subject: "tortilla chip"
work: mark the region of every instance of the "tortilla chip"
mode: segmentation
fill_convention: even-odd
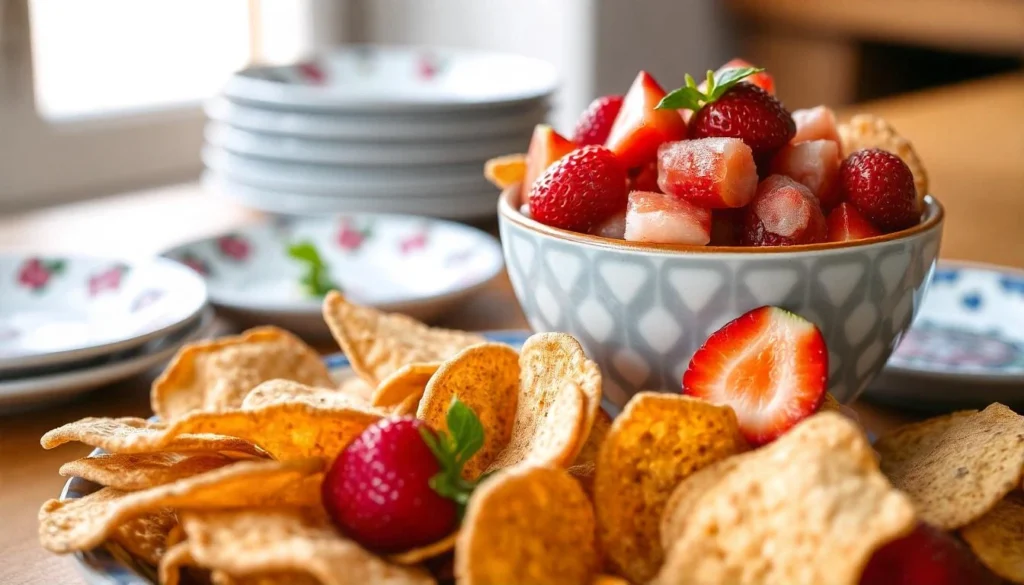
[[[999,576],[1015,583],[1024,583],[1024,494],[1015,491],[1009,494],[984,516],[962,528],[960,534],[981,562]]]
[[[432,544],[388,556],[388,560],[393,563],[400,565],[415,565],[422,562],[445,554],[453,550],[459,533],[455,532],[450,535]]]
[[[596,549],[593,508],[580,487],[564,470],[542,467],[519,467],[501,471],[478,487],[468,503],[462,529],[456,543],[455,570],[457,582],[475,585],[507,585],[512,583],[538,585],[588,585],[599,569],[599,558]]]
[[[1024,461],[1024,418],[997,402],[976,414],[947,416],[929,426],[922,422],[903,432],[899,429],[877,441],[882,457],[882,469],[896,487],[907,493],[913,501],[922,520],[944,530],[955,530],[981,518],[1009,493],[1020,485]],[[916,450],[909,452],[909,445],[916,445]]]
[[[959,411],[928,419],[915,423],[907,424],[891,430],[879,437],[874,444],[874,448],[881,459],[881,470],[888,475],[890,471],[895,470],[902,467],[919,452],[933,449],[936,443],[940,441],[946,431],[958,420],[979,413],[976,410]]]
[[[168,549],[173,546],[185,540],[185,536],[184,531],[180,524],[176,522],[167,535],[165,544]]]
[[[338,386],[338,391],[343,394],[350,396],[366,404],[371,404],[372,395],[376,390],[365,381],[357,376],[353,374],[342,380]]]
[[[611,426],[612,419],[603,409],[599,409],[586,440],[580,449],[573,463],[575,465],[596,462],[600,448],[606,438]]]
[[[333,384],[327,369],[318,353],[292,334],[275,327],[259,327],[247,331],[240,335],[187,344],[177,354],[158,379],[153,383],[151,397],[153,411],[163,420],[171,421],[191,411],[201,409],[216,410],[240,406],[246,394],[261,382],[274,379],[286,379],[309,385],[327,387]]]
[[[505,189],[513,185],[520,183],[524,180],[526,169],[526,155],[520,153],[507,155],[494,158],[487,160],[484,167],[484,174],[486,179],[500,189]]]
[[[186,453],[160,452],[140,454],[104,454],[87,457],[64,464],[59,471],[60,475],[67,477],[80,477],[94,483],[124,491],[136,491],[168,483],[199,474],[230,464],[236,460],[216,453]]]
[[[167,429],[166,423],[131,417],[115,418],[103,418],[87,417],[50,431],[43,435],[40,442],[43,449],[51,449],[69,442],[79,442],[102,449],[110,453],[129,454],[150,453],[156,451],[169,451],[178,453],[201,452],[214,452],[245,456],[262,457],[266,455],[250,442],[235,437],[186,434],[176,436],[160,443],[159,448],[153,448],[149,437]]]
[[[596,474],[596,462],[584,462],[582,463],[575,463],[567,468],[566,470],[580,485],[589,498],[593,500],[593,490],[594,478]]]
[[[362,379],[375,388],[385,379],[406,364],[438,362],[448,359],[465,348],[486,341],[482,336],[465,332],[431,328],[405,315],[385,313],[350,303],[338,291],[332,291],[324,298],[323,315],[334,337],[350,361],[352,368]]]
[[[744,455],[736,455],[712,464],[700,470],[681,481],[672,492],[665,505],[660,522],[660,540],[663,550],[669,551],[674,543],[682,536],[688,520],[700,499],[713,488],[744,459]]]
[[[120,525],[110,534],[110,539],[118,544],[135,557],[150,565],[156,566],[166,551],[168,536],[173,528],[178,524],[173,510],[165,508],[130,520]]]
[[[531,336],[524,344],[519,359],[520,378],[518,399],[510,444],[491,465],[491,469],[510,467],[522,463],[541,465],[569,466],[583,447],[600,409],[601,389],[601,377],[597,364],[587,359],[579,343],[573,337],[560,333],[544,333]],[[575,445],[561,445],[550,441],[553,431],[575,429]],[[577,399],[568,388],[574,386],[582,393],[582,420],[576,419],[574,410],[562,405],[574,403]],[[567,392],[571,395],[560,395]]]
[[[826,411],[839,412],[841,411],[841,404],[836,400],[834,396],[826,392],[824,399],[820,407],[819,406],[818,412]]]
[[[313,576],[324,585],[354,585],[375,584],[406,585],[433,584],[434,580],[426,572],[416,568],[392,565],[359,547],[356,543],[341,536],[330,523],[321,510],[304,510],[293,508],[263,508],[253,510],[182,512],[181,520],[189,539],[194,557],[200,565],[225,572],[237,578],[273,573],[303,573]]]
[[[314,577],[304,573],[288,572],[268,573],[243,577],[234,577],[222,571],[214,571],[211,575],[211,584],[216,585],[321,585],[320,581]]]
[[[486,343],[467,348],[441,366],[430,380],[420,401],[417,416],[439,432],[447,430],[447,412],[455,396],[473,410],[485,429],[483,445],[475,455],[468,460],[463,470],[463,476],[472,479],[478,477],[508,444],[511,438],[519,390],[519,356],[515,350],[503,344]]]
[[[185,540],[170,547],[159,561],[158,568],[158,574],[160,585],[178,585],[181,581],[181,572],[186,567],[195,565],[194,559],[192,558],[189,543]]]
[[[870,446],[860,429],[846,418],[835,413],[818,413],[803,421],[770,445],[748,454],[695,503],[681,534],[670,549],[665,563],[654,582],[658,585],[821,585],[857,585],[866,564],[877,548],[912,531],[917,523],[910,498],[893,488],[879,471]]]
[[[397,406],[391,407],[390,413],[395,416],[410,416],[415,417],[417,413],[423,395],[411,394]]]
[[[627,580],[617,576],[611,575],[598,575],[591,581],[591,585],[631,585]]]
[[[283,403],[304,403],[319,408],[326,408],[351,407],[364,410],[372,410],[368,402],[334,388],[313,387],[287,380],[271,380],[260,384],[251,390],[241,404],[241,408],[249,410],[272,404]]]
[[[597,512],[599,541],[613,570],[636,583],[645,583],[655,575],[664,557],[659,538],[661,514],[671,491],[686,477],[707,466],[748,449],[739,430],[734,412],[727,406],[718,406],[702,400],[674,394],[643,392],[635,395],[612,425],[598,456],[594,486],[595,505]]]
[[[837,127],[841,140],[842,154],[844,158],[858,150],[870,148],[878,148],[899,156],[908,167],[913,175],[917,199],[918,209],[923,209],[923,201],[928,192],[928,176],[923,164],[909,140],[900,135],[888,122],[878,116],[867,114],[853,116],[849,122],[841,124]]]
[[[242,461],[206,473],[142,491],[128,492],[105,488],[81,498],[61,501],[52,499],[44,503],[39,513],[39,538],[43,547],[55,553],[66,553],[90,549],[100,544],[122,524],[163,508],[188,509],[226,508],[289,503],[310,505],[319,502],[319,491],[295,490],[303,478],[320,472],[325,464],[321,458],[286,462],[268,461]]]
[[[374,407],[396,407],[408,400],[411,396],[415,396],[418,402],[431,378],[441,366],[441,361],[431,363],[422,363],[406,364],[393,373],[381,382],[372,395],[370,402]]]

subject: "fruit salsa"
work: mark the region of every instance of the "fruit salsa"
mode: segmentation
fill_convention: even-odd
[[[775,81],[768,72],[735,58],[698,83],[687,74],[685,86],[667,93],[649,73],[641,71],[626,94],[599,97],[585,108],[569,140],[545,124],[536,128],[525,155],[510,155],[487,162],[485,175],[500,188],[521,184],[524,213],[545,225],[581,233],[636,242],[706,246],[785,246],[857,240],[900,231],[920,223],[928,187],[925,170],[909,142],[878,116],[860,115],[841,125],[826,105],[790,112],[775,96]]]

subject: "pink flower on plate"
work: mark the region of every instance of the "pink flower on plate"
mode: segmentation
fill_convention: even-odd
[[[203,259],[192,253],[185,253],[177,260],[181,263],[190,268],[194,271],[203,276],[209,276],[211,273],[209,266]]]
[[[429,81],[433,79],[440,73],[443,68],[443,62],[433,54],[425,53],[420,55],[417,61],[417,76],[424,81]]]
[[[54,275],[58,275],[63,272],[65,265],[64,260],[46,260],[37,257],[26,260],[18,272],[17,281],[19,284],[35,292],[43,291]]]
[[[128,271],[129,267],[123,264],[117,264],[112,267],[90,277],[88,283],[89,295],[93,297],[105,292],[119,290],[123,275]]]
[[[307,81],[317,85],[321,85],[326,81],[326,76],[320,65],[314,61],[301,63],[296,65],[296,68],[302,77]]]
[[[428,240],[428,236],[426,228],[403,238],[399,244],[400,250],[402,255],[407,255],[415,251],[425,248]]]
[[[249,256],[251,252],[251,247],[248,241],[237,235],[229,235],[221,237],[217,241],[217,246],[222,255],[229,259],[240,262],[245,261]]]
[[[342,220],[339,230],[336,237],[336,242],[341,249],[351,252],[357,251],[371,237],[372,232],[369,226],[360,229],[353,224],[352,220],[346,218]]]

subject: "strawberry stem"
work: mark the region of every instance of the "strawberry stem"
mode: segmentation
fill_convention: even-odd
[[[706,87],[703,91],[698,87],[693,77],[687,73],[684,77],[685,85],[667,94],[654,109],[688,109],[696,112],[704,106],[715,101],[739,82],[754,74],[764,71],[764,68],[747,67],[723,69],[717,73],[708,69],[706,79]]]

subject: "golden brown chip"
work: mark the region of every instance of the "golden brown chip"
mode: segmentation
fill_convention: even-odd
[[[415,565],[432,558],[440,556],[453,550],[459,533],[455,532],[450,535],[429,545],[394,554],[388,556],[388,560],[393,563],[400,565]]]
[[[180,524],[176,522],[167,535],[166,540],[166,547],[169,548],[185,540],[185,535],[183,529]]]
[[[262,460],[242,461],[206,473],[142,491],[126,492],[106,487],[82,498],[62,501],[50,500],[44,503],[39,513],[39,539],[44,548],[57,554],[90,549],[98,545],[125,522],[163,508],[190,509],[227,508],[291,503],[308,505],[319,502],[319,490],[298,490],[301,480],[322,470],[324,463],[322,458],[284,462]]]
[[[416,416],[419,407],[422,395],[413,394],[408,396],[399,404],[390,409],[391,414],[398,416]]]
[[[155,566],[166,551],[168,535],[177,524],[176,516],[172,510],[163,508],[127,521],[116,528],[110,535],[110,539],[118,544],[131,554],[146,563]]]
[[[946,431],[959,419],[976,414],[978,410],[964,410],[901,426],[886,433],[879,437],[875,443],[874,448],[881,459],[881,470],[888,475],[892,471],[901,468],[918,453],[933,449],[936,443],[940,441]]]
[[[564,470],[542,467],[520,467],[503,470],[483,482],[470,499],[461,531],[456,543],[455,570],[457,583],[471,585],[506,585],[514,583],[537,585],[587,585],[598,570],[599,563],[594,534],[594,519],[592,506],[579,486]]]
[[[80,442],[113,453],[148,453],[156,451],[168,451],[181,453],[194,452],[214,452],[245,456],[262,457],[266,455],[248,441],[234,437],[190,434],[180,435],[160,443],[159,448],[152,448],[152,436],[157,435],[167,429],[166,423],[130,417],[118,418],[103,418],[87,417],[47,432],[39,441],[44,449],[51,449],[69,442]]]
[[[573,463],[573,465],[596,462],[600,448],[609,432],[612,421],[610,417],[603,409],[599,409],[586,440],[579,451]]]
[[[181,572],[185,567],[195,565],[194,560],[191,555],[189,543],[185,540],[168,548],[165,554],[159,559],[158,570],[159,581],[161,585],[178,585],[181,581]]]
[[[933,433],[923,433],[920,424],[902,434],[898,431],[877,441],[882,456],[882,469],[896,487],[907,493],[913,501],[921,519],[944,530],[957,529],[981,518],[1009,493],[1020,485],[1024,461],[1024,418],[997,402],[977,414],[946,417],[932,426]],[[916,443],[917,449],[911,453],[895,446]],[[893,452],[900,452],[902,457],[892,457]]]
[[[1017,491],[1010,493],[991,510],[979,519],[967,525],[960,530],[960,535],[967,543],[981,562],[999,576],[1015,583],[1024,583],[1024,494]]]
[[[566,470],[580,485],[589,498],[593,499],[593,485],[596,472],[596,463],[591,461],[580,463],[575,463],[567,468]]]
[[[591,585],[631,585],[627,580],[617,576],[611,575],[598,575],[591,581]]]
[[[320,581],[314,577],[305,573],[293,572],[285,572],[267,573],[242,577],[234,577],[222,571],[214,571],[211,575],[211,584],[216,585],[321,585]]]
[[[826,393],[823,401],[821,405],[818,410],[819,412],[824,411],[841,412],[841,405],[834,397],[831,393]]]
[[[152,386],[151,400],[153,411],[164,420],[170,421],[190,411],[200,409],[215,410],[238,407],[248,392],[262,382],[275,379],[293,380],[307,385],[328,387],[333,384],[327,369],[317,352],[293,335],[277,327],[260,327],[246,331],[242,335],[188,344],[183,347]]]
[[[292,508],[264,508],[260,509],[225,511],[182,512],[181,520],[189,539],[193,556],[201,566],[225,572],[237,578],[273,573],[301,572],[313,576],[324,585],[362,585],[367,584],[414,585],[435,583],[428,573],[417,568],[393,565],[364,550],[354,542],[343,537],[336,531],[320,510],[303,510]]]
[[[908,497],[892,487],[878,469],[868,441],[856,425],[837,413],[820,413],[807,418],[770,445],[748,454],[693,505],[680,537],[674,543],[654,582],[658,585],[821,585],[857,585],[867,561],[879,546],[910,533],[916,524],[913,506]]]
[[[842,152],[844,157],[858,150],[872,148],[878,148],[895,154],[905,162],[913,174],[919,209],[923,209],[923,199],[928,193],[928,182],[927,173],[922,162],[909,141],[898,134],[890,124],[880,117],[869,114],[855,115],[849,122],[838,125],[838,129],[842,143]]]
[[[367,402],[335,388],[314,387],[287,380],[271,380],[260,384],[251,390],[241,404],[241,409],[250,410],[276,403],[304,403],[320,408],[352,407],[363,410],[373,410]]]
[[[485,177],[490,182],[501,189],[504,189],[515,184],[521,183],[524,178],[526,170],[526,156],[523,154],[511,154],[490,159],[485,163],[484,172]]]
[[[353,374],[342,380],[338,386],[338,390],[343,394],[350,396],[367,404],[370,404],[375,388],[371,386],[361,378]]]
[[[463,471],[465,477],[474,478],[478,477],[508,444],[512,435],[513,421],[519,389],[519,356],[516,351],[505,345],[494,343],[484,343],[466,349],[442,365],[431,379],[419,404],[417,416],[433,428],[439,430],[447,430],[446,416],[453,399],[457,397],[476,414],[484,428],[484,441],[482,447],[466,464]]]
[[[397,407],[414,395],[418,402],[431,378],[441,366],[441,362],[408,364],[400,368],[383,380],[375,390],[371,398],[371,404],[376,407]]]
[[[599,370],[595,363],[587,359],[579,343],[573,337],[559,333],[544,333],[531,336],[524,344],[519,359],[520,382],[513,429],[510,443],[490,465],[491,470],[509,467],[522,463],[545,465],[568,466],[583,447],[600,409],[601,381]],[[575,428],[575,445],[563,445],[551,442],[554,434]],[[577,415],[572,409],[559,405],[577,402],[573,395],[572,386],[583,393],[582,412]]]
[[[671,549],[672,544],[682,536],[687,520],[695,509],[698,501],[741,462],[746,454],[740,454],[714,463],[700,470],[681,481],[672,492],[665,505],[660,522],[660,540],[663,550],[667,551]]]
[[[610,565],[618,573],[637,583],[645,583],[656,573],[664,556],[659,537],[660,518],[666,501],[677,484],[691,474],[715,462],[744,451],[748,448],[738,428],[736,417],[731,408],[676,394],[644,392],[635,395],[612,425],[599,453],[594,484],[594,495],[600,543]]]
[[[431,328],[405,315],[384,313],[350,303],[338,291],[332,291],[324,298],[323,315],[333,335],[350,361],[352,368],[362,379],[375,388],[390,375],[406,364],[438,362],[448,359],[465,348],[486,341],[482,336],[465,332]]]
[[[104,454],[87,457],[64,464],[59,471],[60,475],[67,477],[80,477],[94,483],[124,491],[134,491],[168,483],[218,468],[234,462],[232,458],[215,453],[187,453],[159,452],[139,454]]]

